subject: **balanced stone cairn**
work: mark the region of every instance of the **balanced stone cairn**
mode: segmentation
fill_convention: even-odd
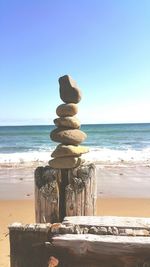
[[[50,138],[54,141],[60,143],[56,148],[51,155],[53,159],[49,161],[50,167],[58,169],[71,169],[77,167],[85,161],[81,157],[82,153],[86,153],[89,151],[87,147],[81,146],[80,145],[85,139],[87,136],[83,131],[79,130],[80,126],[80,121],[73,115],[77,115],[78,109],[77,103],[81,100],[81,92],[76,83],[70,76],[66,75],[59,78],[60,90],[60,97],[64,103],[58,106],[56,110],[56,114],[60,117],[55,119],[54,118],[54,122],[57,127],[50,134]]]

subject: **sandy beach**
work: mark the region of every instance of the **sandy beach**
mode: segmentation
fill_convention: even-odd
[[[97,193],[98,197],[97,204],[97,215],[105,215],[128,216],[150,217],[150,169],[149,165],[131,165],[121,164],[115,165],[107,164],[106,166],[97,164],[96,173],[98,187],[97,188]],[[3,166],[0,170],[0,176],[6,179],[1,179],[0,190],[0,249],[1,253],[0,262],[0,267],[9,267],[9,261],[10,257],[9,248],[9,244],[8,225],[14,222],[31,223],[35,222],[34,213],[34,184],[33,180],[34,172],[34,167],[27,168],[23,167],[8,168]],[[8,177],[12,177],[12,179],[7,179]]]

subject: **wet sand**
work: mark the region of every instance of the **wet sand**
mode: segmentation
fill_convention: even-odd
[[[98,196],[108,198],[112,197],[127,198],[150,198],[150,165],[146,164],[140,164],[136,163],[138,164],[117,164],[97,165],[96,169],[97,185],[97,192]]]
[[[150,198],[150,165],[146,164],[108,164],[102,165],[97,163],[96,166],[97,190],[98,197],[110,198],[110,197],[133,198]],[[0,166],[0,200],[17,199],[34,199],[34,170],[38,165],[33,166],[11,167]]]

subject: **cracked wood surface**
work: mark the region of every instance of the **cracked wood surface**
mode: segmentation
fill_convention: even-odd
[[[59,267],[136,267],[150,267],[150,236],[126,236],[102,234],[93,234],[89,233],[79,234],[76,227],[80,225],[79,229],[86,228],[91,229],[92,227],[113,228],[132,230],[134,228],[138,231],[145,229],[149,229],[150,223],[150,219],[145,218],[107,217],[102,217],[86,216],[84,217],[75,217],[65,218],[64,224],[28,224],[24,225],[17,223],[12,224],[9,228],[10,232],[11,263],[11,267],[47,267],[48,260],[50,256],[55,256],[59,261]],[[72,226],[76,233],[64,234],[67,229],[68,231]]]
[[[64,224],[69,224],[69,223],[73,224],[77,224],[81,226],[96,226],[117,227],[122,228],[120,227],[131,228],[139,228],[137,229],[144,228],[150,228],[150,218],[132,217],[126,217],[108,216],[72,216],[68,217],[65,217],[63,221]]]

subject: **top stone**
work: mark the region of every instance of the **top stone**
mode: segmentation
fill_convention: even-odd
[[[78,88],[76,83],[70,76],[66,75],[64,76],[63,76],[59,78],[60,90],[60,98],[61,98],[63,102],[68,103],[78,103],[81,99],[81,92],[79,88]]]

